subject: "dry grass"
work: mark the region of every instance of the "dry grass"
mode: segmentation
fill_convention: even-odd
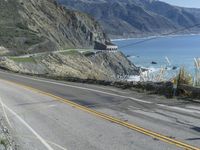
[[[180,70],[173,75],[172,75],[171,79],[166,79],[167,69],[166,71],[166,66],[171,66],[171,63],[167,56],[165,59],[166,59],[167,63],[165,67],[161,67],[161,69],[157,72],[152,73],[148,71],[144,72],[141,71],[140,74],[140,81],[144,81],[142,82],[149,81],[155,82],[170,81],[174,81],[175,79],[178,80],[178,84],[183,84],[196,86],[200,86],[200,58],[194,58],[195,73],[194,76],[189,73],[185,68],[186,67],[181,67]]]
[[[140,71],[140,81],[143,82],[149,81],[158,82],[166,81],[165,76],[164,78],[166,71],[165,67],[161,67],[159,71],[157,73],[153,73],[149,71],[145,71],[145,72]]]
[[[188,73],[184,67],[181,67],[179,72],[178,79],[178,84],[182,84],[191,85],[193,84],[193,79],[192,75]]]

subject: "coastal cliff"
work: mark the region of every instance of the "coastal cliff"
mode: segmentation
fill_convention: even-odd
[[[24,54],[59,50],[71,48],[90,48],[94,47],[94,41],[98,41],[104,43],[107,39],[105,34],[102,30],[100,26],[94,19],[83,13],[75,11],[69,10],[57,4],[55,0],[0,0],[0,7],[1,11],[0,16],[0,54],[19,55]]]
[[[134,65],[120,52],[100,52],[96,53],[92,52],[86,52],[82,53],[74,50],[70,51],[55,53],[47,53],[38,55],[34,55],[25,57],[7,57],[1,58],[0,63],[1,68],[5,68],[12,71],[17,72],[35,75],[45,75],[55,77],[75,78],[86,79],[103,80],[110,81],[119,80],[123,77],[129,75],[138,75],[139,68]]]
[[[112,80],[117,80],[121,77],[138,74],[139,70],[120,52],[115,51],[113,52],[106,51],[102,52],[98,52],[93,50],[96,41],[103,44],[110,40],[103,31],[97,21],[90,17],[86,14],[72,10],[67,9],[59,4],[54,0],[0,0],[0,7],[1,10],[0,17],[0,67],[16,72],[32,74],[33,75],[44,75],[62,77],[73,77],[83,79]],[[85,49],[85,53],[78,51],[78,49]],[[88,48],[93,52],[87,52]]]

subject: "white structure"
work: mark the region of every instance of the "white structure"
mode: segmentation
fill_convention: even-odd
[[[103,50],[114,51],[118,50],[118,46],[110,42],[105,42],[105,44],[99,43],[100,42],[95,42],[95,46],[94,49],[99,50]]]

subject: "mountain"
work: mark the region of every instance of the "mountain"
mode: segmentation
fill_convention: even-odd
[[[119,37],[134,37],[143,36],[158,35],[171,32],[187,27],[200,23],[200,14],[198,9],[191,9],[174,6],[168,4],[157,0],[59,0],[60,3],[64,5],[69,9],[78,10],[89,14],[96,18],[104,28],[105,32],[109,33],[110,37],[114,38]],[[189,31],[184,31],[184,33],[189,33],[193,32],[195,33],[199,32],[199,28],[195,28]]]
[[[69,10],[61,6],[59,6],[57,2],[53,0],[0,0],[0,7],[1,10],[0,15],[0,53],[7,53],[18,54],[33,53],[45,51],[51,51],[64,49],[71,48],[89,48],[94,46],[94,41],[98,41],[104,43],[106,39],[107,39],[100,26],[95,20],[86,14],[75,11]]]
[[[98,22],[96,21],[88,15],[77,11],[71,10],[59,5],[55,0],[0,0],[0,10],[1,8],[0,17],[0,69],[4,69],[20,73],[24,73],[34,75],[39,75],[61,79],[67,79],[76,78],[80,79],[107,80],[112,81],[121,79],[121,77],[127,77],[127,75],[139,75],[139,68],[132,64],[122,52],[97,52],[87,48],[94,48],[94,43],[97,41],[104,44],[109,41]],[[78,50],[79,47],[83,50]]]

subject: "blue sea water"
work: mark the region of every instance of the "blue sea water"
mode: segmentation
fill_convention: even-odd
[[[170,66],[172,67],[174,66],[179,67],[183,66],[187,69],[189,73],[193,74],[194,72],[194,58],[200,57],[200,35],[188,35],[186,36],[180,36],[162,37],[158,37],[155,39],[151,40],[138,44],[133,44],[144,40],[146,39],[142,38],[135,39],[119,40],[113,40],[113,42],[119,46],[120,50],[130,57],[129,58],[132,62],[138,66],[149,68],[153,70],[159,70],[159,68],[164,67],[169,65],[164,57],[168,57],[172,65]],[[157,62],[157,64],[152,65],[152,62]],[[175,70],[176,71],[179,69]]]

